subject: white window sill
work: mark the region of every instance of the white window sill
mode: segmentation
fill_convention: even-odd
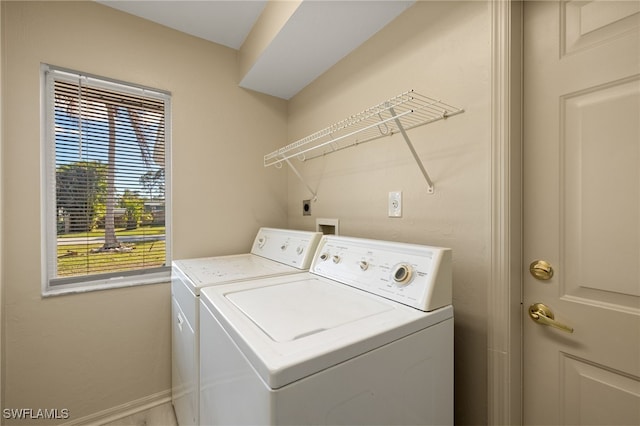
[[[171,282],[171,271],[168,267],[167,270],[148,274],[129,276],[113,277],[105,279],[95,280],[89,280],[75,283],[50,286],[46,282],[42,292],[42,296],[47,297],[88,292],[118,288],[130,287],[142,285],[165,283]]]

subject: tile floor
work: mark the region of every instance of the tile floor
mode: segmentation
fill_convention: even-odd
[[[104,426],[177,426],[177,422],[174,413],[172,404],[169,402],[148,410],[101,425]]]

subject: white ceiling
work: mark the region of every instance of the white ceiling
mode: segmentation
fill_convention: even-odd
[[[311,1],[307,0],[302,2],[285,25],[242,79],[239,86],[255,89],[285,99],[289,99],[377,32],[411,5],[414,1]]]
[[[100,3],[125,12],[169,27],[191,35],[236,49],[240,48],[250,30],[266,5],[268,0],[148,0],[96,0]]]
[[[290,98],[382,28],[415,2],[415,0],[304,0],[246,74],[242,78],[240,86],[285,99]],[[105,5],[198,37],[239,50],[269,0],[95,0]]]

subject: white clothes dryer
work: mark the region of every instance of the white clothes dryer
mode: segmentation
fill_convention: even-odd
[[[201,425],[334,425],[453,424],[453,309],[451,305],[451,250],[444,248],[324,235],[319,245],[309,273],[260,279],[203,289],[200,301],[201,318],[200,417]]]
[[[252,278],[294,274],[308,271],[322,233],[270,228],[260,228],[256,236],[250,253],[243,254],[173,261],[172,267],[172,401],[179,426],[199,425],[198,391],[199,387],[199,297],[202,288],[209,286],[239,281]]]

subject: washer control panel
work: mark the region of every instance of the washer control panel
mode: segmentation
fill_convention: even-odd
[[[451,304],[452,275],[451,270],[451,249],[439,247],[336,236],[324,236],[318,246],[310,272],[330,279],[413,307],[425,311],[429,311]]]
[[[260,228],[255,238],[251,253],[268,259],[306,270],[310,267],[317,246],[322,236],[321,232],[312,232],[282,229],[272,228]]]

